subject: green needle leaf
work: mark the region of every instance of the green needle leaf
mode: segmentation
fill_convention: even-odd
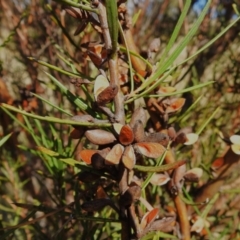
[[[4,143],[10,138],[13,133],[9,133],[9,134],[0,139],[0,147],[3,146]]]

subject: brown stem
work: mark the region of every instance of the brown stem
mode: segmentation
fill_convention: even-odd
[[[132,205],[128,208],[128,211],[130,218],[132,222],[133,228],[136,236],[139,238],[139,235],[140,237],[142,231],[140,226],[138,218],[135,211],[135,207],[134,204],[130,204]]]
[[[109,50],[113,49],[112,48],[112,43],[110,34],[109,30],[108,23],[106,15],[106,8],[102,1],[99,1],[98,7],[99,13],[99,19],[101,27],[104,40],[106,49]]]
[[[107,115],[110,122],[113,123],[115,122],[115,116],[109,108],[105,106],[98,106],[98,107],[101,111]]]
[[[130,220],[128,219],[124,219],[126,220],[122,220],[121,223],[121,240],[130,240],[131,238],[131,228],[129,228],[130,224]]]
[[[99,3],[98,7],[99,13],[99,18],[103,34],[106,49],[108,50],[108,63],[110,79],[110,85],[117,86],[118,88],[118,92],[114,98],[114,102],[115,112],[114,121],[125,125],[125,119],[124,104],[123,97],[122,93],[120,89],[120,85],[118,77],[118,54],[117,49],[112,49],[112,41],[111,36],[109,30],[108,21],[105,7],[101,0]],[[121,226],[122,224],[121,235],[121,239],[126,239],[126,240],[130,239],[131,232],[131,228],[129,222],[129,218],[125,216],[125,206],[120,206],[120,216],[122,219]],[[128,187],[127,181],[128,171],[121,163],[119,166],[119,180],[118,178],[119,186],[119,191],[121,195],[125,192]]]
[[[99,12],[99,18],[102,30],[106,49],[111,51],[110,52],[109,58],[108,62],[110,78],[110,84],[118,87],[118,92],[114,98],[115,114],[115,122],[122,123],[120,124],[125,124],[125,117],[123,96],[120,90],[120,86],[118,78],[118,56],[117,52],[112,52],[112,42],[109,30],[106,12],[106,9],[104,5],[100,0],[99,2],[98,8]]]
[[[177,196],[173,198],[175,206],[176,207],[179,219],[181,231],[184,240],[190,240],[190,227],[186,205],[182,200],[178,194]],[[165,163],[168,164],[173,163],[175,162],[175,158],[172,150],[170,148],[168,152],[167,150],[167,153],[165,157]]]
[[[189,223],[187,210],[186,205],[182,200],[178,194],[174,199],[174,201],[177,211],[179,219],[182,236],[182,239],[185,240],[189,240],[191,239],[190,232],[190,225]]]
[[[119,191],[121,195],[128,189],[128,171],[122,163],[120,163],[119,166],[118,175],[119,173],[118,179],[119,187]]]
[[[120,212],[121,226],[121,239],[124,240],[130,240],[131,226],[129,216],[130,215],[126,214],[126,209],[124,205],[120,203],[119,204]],[[128,188],[128,171],[122,163],[119,164],[119,169],[118,174],[119,174],[118,179],[120,198],[120,202],[121,200],[121,198]]]
[[[115,114],[115,121],[122,124],[125,124],[125,119],[124,104],[122,92],[120,90],[120,86],[118,78],[118,59],[117,54],[114,59],[109,59],[108,64],[109,64],[110,82],[112,84],[118,86],[118,92],[114,98]]]

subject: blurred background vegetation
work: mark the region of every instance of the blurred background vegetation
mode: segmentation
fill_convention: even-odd
[[[120,223],[114,223],[89,221],[81,218],[73,220],[71,206],[65,207],[76,200],[77,195],[86,194],[82,199],[87,199],[94,187],[91,183],[87,183],[84,190],[78,190],[80,180],[75,177],[79,169],[55,161],[52,156],[46,156],[35,149],[35,145],[47,147],[64,156],[71,156],[78,160],[77,149],[81,143],[69,139],[70,126],[42,122],[0,109],[0,137],[11,135],[7,142],[0,147],[0,239],[119,239]],[[80,35],[74,36],[74,32],[78,26],[78,22],[67,14],[57,2],[37,0],[25,1],[2,1],[0,11],[0,102],[20,107],[26,111],[36,113],[41,116],[47,115],[65,118],[78,113],[78,108],[62,94],[43,72],[46,71],[59,80],[73,93],[80,96],[84,95],[81,87],[77,86],[72,77],[41,65],[28,57],[33,57],[63,69],[71,69],[69,63],[78,71],[90,77],[96,76],[97,70],[91,62],[86,60],[85,54],[79,46],[86,41],[98,41],[99,37],[89,24]],[[187,103],[181,113],[171,120],[178,129],[190,126],[197,132],[204,123],[209,118],[216,108],[221,108],[201,133],[200,140],[191,148],[177,152],[177,159],[191,159],[191,167],[201,166],[204,170],[204,176],[195,188],[199,187],[212,178],[210,171],[211,163],[226,151],[226,145],[219,136],[220,131],[231,135],[240,131],[240,26],[238,22],[208,48],[175,70],[170,79],[170,86],[182,89],[210,81],[215,82],[204,88],[182,94]],[[142,56],[146,57],[150,42],[155,38],[161,38],[160,50],[155,57],[156,62],[160,60],[183,8],[184,1],[128,0],[127,7],[129,14],[137,19],[133,29],[134,40]],[[231,174],[209,215],[210,229],[210,239],[240,239],[239,202],[240,201],[238,167]],[[214,0],[197,33],[177,59],[175,64],[182,62],[212,39],[225,27],[238,16],[233,7],[234,2],[239,9],[239,2],[228,0]],[[191,2],[191,8],[185,20],[179,36],[173,46],[173,50],[189,31],[205,4],[204,0],[196,0]],[[159,190],[155,190],[154,195],[150,196],[151,204],[165,207],[169,198]],[[94,217],[114,218],[114,213],[108,208]],[[33,96],[30,92],[35,93],[54,105],[64,110],[67,114]],[[192,239],[206,239],[197,234]],[[185,111],[198,100],[190,112]],[[9,228],[3,231],[3,227],[16,226],[14,229]],[[28,220],[32,220],[32,224],[22,224]]]

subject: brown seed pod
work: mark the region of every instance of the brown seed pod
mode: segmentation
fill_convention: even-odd
[[[184,178],[186,181],[193,182],[198,182],[201,177],[203,173],[203,170],[200,168],[194,168],[189,170],[184,174]]]
[[[136,150],[136,151],[145,156],[151,158],[157,158],[161,156],[164,153],[165,149],[161,144],[157,143],[142,142],[140,143],[136,143],[134,146]]]
[[[83,136],[84,132],[84,129],[76,128],[78,129],[75,128],[71,131],[70,136],[72,139],[79,139]]]
[[[159,209],[157,208],[153,208],[153,209],[144,214],[143,218],[142,218],[140,226],[141,226],[141,229],[143,229],[148,225],[149,225],[158,217]]]
[[[143,124],[141,120],[137,120],[135,124],[134,125],[133,129],[134,137],[135,142],[144,142],[145,138],[145,135],[144,128]]]
[[[91,142],[94,144],[99,145],[103,145],[113,143],[116,139],[112,133],[101,129],[96,129],[92,130],[87,130],[85,133],[86,138]]]
[[[127,169],[132,170],[136,162],[136,158],[133,147],[130,145],[126,147],[125,148],[125,149],[123,153],[122,160],[122,161],[124,165]]]
[[[104,105],[112,101],[113,99],[116,95],[118,91],[118,86],[114,84],[112,84],[110,85],[101,92],[98,94],[97,99],[97,103],[100,105]]]
[[[134,110],[134,112],[131,118],[131,122],[130,120],[129,124],[133,129],[135,124],[138,120],[142,120],[141,121],[144,127],[147,121],[147,117],[144,109],[142,108],[136,108],[138,109]]]
[[[169,127],[167,130],[168,135],[171,140],[174,140],[176,138],[177,134],[174,128],[173,127]]]
[[[80,152],[80,157],[85,163],[90,164],[91,164],[92,161],[91,161],[93,154],[97,153],[98,151],[99,150],[85,149]]]
[[[172,98],[174,99],[170,99],[169,104],[166,109],[166,113],[171,114],[169,113],[174,113],[181,109],[185,103],[185,99],[183,98]]]
[[[115,145],[114,145],[112,149],[110,151],[105,158],[105,164],[108,165],[115,165],[119,164],[121,158],[124,150],[124,148],[121,144],[117,144]]]
[[[156,132],[158,133],[151,133],[147,136],[145,138],[145,142],[154,142],[159,143],[164,146],[166,147],[167,146],[169,142],[169,138],[168,135],[164,134],[166,133]]]
[[[94,95],[96,102],[97,100],[97,98],[100,93],[106,88],[110,85],[108,80],[105,76],[101,75],[98,75],[95,81],[94,86]]]
[[[120,131],[119,138],[120,143],[124,145],[128,145],[132,143],[134,139],[134,136],[133,131],[130,126],[126,125],[124,125],[121,129]]]

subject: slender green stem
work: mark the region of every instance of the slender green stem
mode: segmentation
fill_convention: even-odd
[[[41,116],[31,113],[29,113],[25,111],[12,106],[7,104],[1,103],[0,106],[3,109],[7,109],[11,111],[17,112],[29,117],[31,117],[40,120],[54,123],[65,124],[80,126],[97,127],[110,127],[113,125],[109,123],[95,123],[83,122],[79,122],[67,119],[60,119],[55,117],[45,116]]]
[[[151,95],[146,96],[146,97],[150,97],[161,98],[172,96],[184,93],[191,91],[193,91],[207,86],[214,83],[214,81],[210,81],[208,82],[207,82],[194,86],[186,88],[185,89],[170,93],[165,94]]]
[[[208,203],[206,207],[202,212],[201,216],[203,219],[207,219],[206,218],[208,214],[212,208],[214,204],[218,199],[220,196],[219,192],[218,194],[217,192],[213,197]]]
[[[38,95],[34,93],[31,93],[31,94],[42,101],[46,103],[54,108],[55,108],[61,112],[63,112],[63,113],[68,115],[69,116],[74,116],[72,114],[57,106],[53,104],[47,100]]]
[[[74,77],[78,77],[85,78],[89,80],[93,80],[96,78],[91,78],[83,74],[78,72],[77,74],[66,70],[63,70],[63,69],[56,66],[37,59],[32,57],[30,57],[27,59],[38,62],[40,64],[49,68],[53,70],[55,70],[69,76]]]
[[[218,107],[207,120],[208,121],[204,122],[202,126],[201,126],[197,132],[198,135],[200,135],[204,129],[209,123],[213,118],[219,110],[221,108],[219,107]]]
[[[182,160],[184,161],[180,161],[172,163],[159,166],[147,166],[135,165],[134,168],[135,169],[139,171],[146,172],[162,172],[172,170],[186,163],[186,161]]]
[[[94,9],[88,5],[83,4],[74,2],[75,1],[65,0],[54,0],[59,3],[68,5],[69,6],[80,8],[87,11],[93,12],[97,14],[98,14],[98,10],[96,9]]]
[[[128,51],[129,53],[129,54],[137,57],[143,61],[148,67],[152,69],[153,68],[152,64],[140,55],[137,53],[130,50],[129,50],[123,46],[119,46],[119,49],[122,51],[127,53]]]

